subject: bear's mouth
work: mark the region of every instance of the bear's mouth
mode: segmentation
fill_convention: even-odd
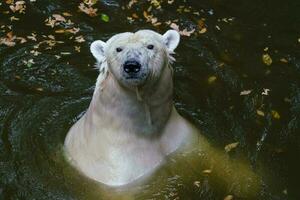
[[[141,78],[138,76],[129,76],[125,78],[128,80],[137,80]]]

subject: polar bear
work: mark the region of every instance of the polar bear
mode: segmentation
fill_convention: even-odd
[[[172,69],[171,64],[174,60],[172,55],[180,40],[180,34],[174,30],[170,30],[162,35],[150,30],[141,30],[134,33],[126,32],[115,35],[106,42],[98,40],[93,42],[90,47],[91,52],[96,59],[100,71],[90,105],[85,114],[70,129],[65,140],[65,151],[72,164],[87,177],[110,186],[122,186],[141,178],[154,171],[159,165],[163,163],[167,155],[179,149],[187,148],[197,141],[195,128],[178,114],[173,104],[172,96],[173,92]]]

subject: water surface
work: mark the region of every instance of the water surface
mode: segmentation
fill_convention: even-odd
[[[75,172],[64,160],[62,154],[62,146],[66,133],[87,108],[90,102],[97,74],[94,64],[94,60],[89,52],[89,45],[93,40],[100,39],[105,40],[116,33],[147,28],[163,33],[170,28],[170,21],[178,25],[180,29],[195,30],[190,36],[183,36],[176,55],[177,62],[173,65],[175,73],[175,92],[174,103],[179,112],[198,127],[212,145],[225,153],[224,148],[227,144],[238,142],[238,146],[228,153],[229,162],[235,163],[239,159],[248,164],[261,179],[263,190],[247,199],[299,199],[300,139],[300,96],[299,77],[300,73],[299,46],[300,2],[293,0],[282,1],[210,0],[197,1],[193,0],[179,1],[169,4],[165,1],[140,1],[129,7],[129,1],[100,0],[93,8],[98,8],[98,16],[92,17],[78,11],[79,1],[46,0],[34,2],[26,1],[25,13],[13,13],[6,2],[0,3],[0,15],[1,37],[12,31],[15,36],[26,38],[27,42],[20,43],[21,39],[15,39],[16,44],[11,46],[0,45],[0,194],[0,199],[100,199],[107,199],[112,195],[118,195],[116,199],[223,199],[234,192],[233,188],[239,188],[247,184],[237,185],[243,178],[231,184],[225,183],[216,175],[202,173],[210,168],[198,152],[186,159],[173,157],[144,184],[135,187],[129,192],[125,189],[114,190],[88,180]],[[70,13],[64,16],[68,21],[59,23],[53,27],[45,25],[45,21],[55,14],[63,15],[64,12]],[[267,55],[272,61],[264,59],[262,55]],[[241,95],[241,91],[248,91],[246,95]],[[60,30],[73,30],[68,33]],[[14,21],[13,16],[20,19]]]

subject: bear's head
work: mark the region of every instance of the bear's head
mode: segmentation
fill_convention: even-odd
[[[178,32],[174,30],[170,30],[162,35],[150,30],[141,30],[135,33],[127,32],[118,34],[113,36],[106,43],[100,40],[94,41],[91,45],[90,50],[99,63],[107,64],[108,70],[119,83],[128,88],[132,88],[142,86],[148,83],[152,83],[158,80],[164,68],[168,66],[169,62],[173,60],[172,55],[180,40],[180,36]]]

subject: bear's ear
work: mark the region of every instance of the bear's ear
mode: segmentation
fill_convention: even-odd
[[[95,58],[96,58],[98,62],[102,62],[102,61],[105,57],[104,52],[106,45],[106,43],[100,40],[96,40],[98,41],[95,41],[91,44],[90,49],[91,52]]]
[[[177,31],[173,30],[169,30],[163,35],[163,39],[167,47],[170,51],[174,51],[177,46],[178,46],[180,39],[180,35]]]

